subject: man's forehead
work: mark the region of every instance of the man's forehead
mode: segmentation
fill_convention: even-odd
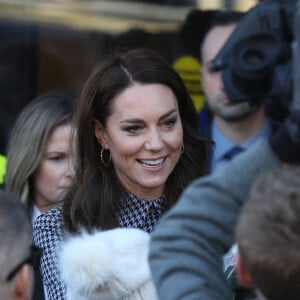
[[[203,63],[207,63],[214,59],[214,58],[224,45],[234,30],[236,26],[236,24],[231,24],[229,25],[215,26],[208,32],[203,42],[202,47],[202,59]]]

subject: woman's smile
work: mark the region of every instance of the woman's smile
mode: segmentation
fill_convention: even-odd
[[[166,157],[163,157],[165,158],[143,160],[137,160],[142,166],[146,171],[156,172],[160,172],[164,168],[166,160]]]

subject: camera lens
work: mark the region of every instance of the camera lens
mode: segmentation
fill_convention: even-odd
[[[254,103],[263,101],[265,96],[269,93],[272,83],[272,76],[280,51],[280,42],[277,37],[270,34],[261,34],[259,35],[251,36],[239,42],[234,46],[230,59],[229,67],[224,69],[222,72],[222,78],[224,83],[224,87],[229,98],[233,102],[239,102],[248,101]]]
[[[261,63],[265,61],[266,57],[265,59],[264,53],[261,52],[256,50],[257,49],[250,49],[246,51],[245,52],[243,55],[244,56],[243,58],[246,63],[251,65],[252,66],[260,65]]]

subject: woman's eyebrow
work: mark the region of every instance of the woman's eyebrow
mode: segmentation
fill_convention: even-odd
[[[140,123],[144,123],[144,120],[136,118],[134,119],[125,119],[121,121],[120,120],[120,124],[125,123],[136,124]],[[171,110],[166,113],[159,118],[159,121],[169,116],[178,110],[175,108]]]
[[[141,119],[137,119],[137,118],[135,119],[125,119],[120,121],[120,124],[125,123],[136,124],[140,123],[144,123],[145,122]]]
[[[159,118],[159,120],[161,120],[169,116],[175,112],[179,111],[175,108],[169,111]]]

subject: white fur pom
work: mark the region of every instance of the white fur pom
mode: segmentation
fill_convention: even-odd
[[[150,284],[153,289],[148,261],[148,255],[150,238],[150,234],[138,229],[120,228],[104,231],[96,231],[91,234],[83,232],[79,235],[70,237],[62,247],[62,251],[59,255],[59,266],[63,281],[67,284],[67,298],[70,300],[91,300],[95,299],[112,300],[126,298],[136,290],[144,286],[147,290]],[[152,298],[147,299],[154,299],[152,294]]]

